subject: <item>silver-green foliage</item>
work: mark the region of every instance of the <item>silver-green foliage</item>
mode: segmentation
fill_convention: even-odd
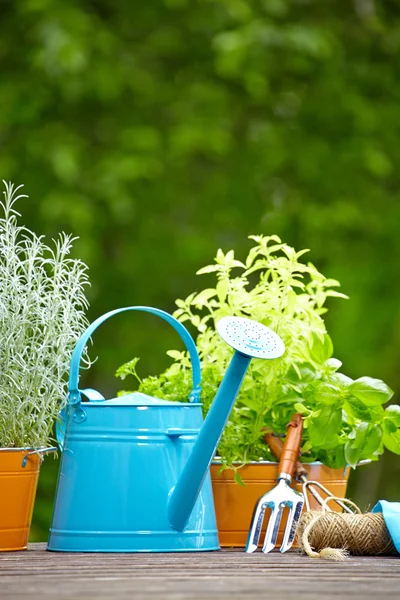
[[[207,412],[233,352],[215,331],[215,322],[227,315],[250,317],[268,326],[279,334],[285,342],[286,350],[282,358],[271,361],[253,359],[218,449],[225,464],[272,458],[263,440],[263,428],[268,427],[282,434],[294,411],[304,414],[303,460],[320,460],[330,466],[355,465],[361,458],[377,459],[385,446],[400,455],[400,407],[392,406],[384,410],[383,406],[394,394],[384,382],[364,376],[354,381],[340,372],[341,362],[333,357],[333,346],[323,319],[328,297],[347,297],[336,290],[340,282],[324,277],[310,261],[306,264],[300,260],[306,250],[297,252],[275,236],[250,236],[254,243],[244,263],[235,259],[233,249],[225,254],[219,249],[214,264],[201,269],[198,274],[214,273],[217,278],[216,285],[191,294],[184,300],[178,300],[175,315],[181,322],[190,322],[198,331],[196,342],[202,364],[202,400]],[[186,353],[170,350],[170,355],[175,361],[166,372],[157,377],[150,377],[141,382],[139,389],[143,392],[173,400],[186,400],[190,389],[190,365]],[[136,361],[121,367],[117,374],[124,379],[128,373],[136,374]]]
[[[85,313],[87,306],[85,289],[88,284],[87,267],[82,261],[69,257],[74,239],[63,233],[49,247],[44,240],[18,222],[20,215],[14,208],[15,203],[25,195],[18,195],[21,186],[15,188],[13,184],[5,182],[4,201],[0,203],[3,211],[0,221],[0,447],[39,447],[47,444],[51,438],[54,421],[66,397],[66,386],[65,379],[74,344],[87,325]]]

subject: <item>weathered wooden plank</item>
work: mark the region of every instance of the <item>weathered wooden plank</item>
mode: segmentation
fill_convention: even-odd
[[[381,597],[398,600],[400,596],[400,559],[392,557],[354,557],[343,563],[335,563],[307,558],[296,552],[247,555],[241,550],[227,550],[219,552],[180,554],[71,554],[45,552],[45,544],[33,544],[28,552],[0,553],[0,598],[6,600],[22,600],[56,598],[60,600],[87,598],[123,600],[127,599],[144,600],[202,600],[206,598],[225,600],[229,598],[289,600],[312,600],[322,596],[325,600],[336,600],[341,599],[358,600]]]

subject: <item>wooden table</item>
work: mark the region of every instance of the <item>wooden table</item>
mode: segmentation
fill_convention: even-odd
[[[74,554],[47,552],[44,544],[31,544],[27,552],[0,553],[0,596],[1,600],[52,599],[157,600],[244,599],[299,600],[323,600],[344,599],[355,600],[400,599],[400,558],[393,557],[353,558],[341,563],[311,559],[293,551],[283,554],[275,552],[265,555],[260,552],[249,555],[238,549],[204,553],[142,554]]]

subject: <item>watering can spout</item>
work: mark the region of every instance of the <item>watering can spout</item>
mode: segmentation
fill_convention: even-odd
[[[243,379],[247,370],[250,358],[239,353],[235,353],[199,434],[196,442],[170,498],[168,508],[168,515],[171,526],[178,531],[183,531],[189,518],[207,473],[222,433],[230,414]]]
[[[170,497],[168,507],[168,516],[171,526],[178,531],[183,531],[188,521],[202,486],[222,434],[234,404],[252,357],[263,358],[276,358],[282,355],[285,348],[281,339],[273,332],[266,327],[249,319],[234,317],[226,317],[217,322],[217,330],[221,337],[236,350],[233,356],[193,448],[176,485]]]

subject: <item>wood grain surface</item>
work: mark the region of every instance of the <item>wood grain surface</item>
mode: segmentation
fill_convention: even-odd
[[[275,551],[267,555],[260,552],[247,556],[242,549],[223,550],[219,552],[155,554],[84,554],[47,552],[44,544],[31,544],[27,552],[0,553],[0,600],[67,599],[156,600],[249,599],[298,600],[337,600],[400,599],[400,557],[354,557],[342,563],[337,563],[308,558],[293,550],[284,554]]]

